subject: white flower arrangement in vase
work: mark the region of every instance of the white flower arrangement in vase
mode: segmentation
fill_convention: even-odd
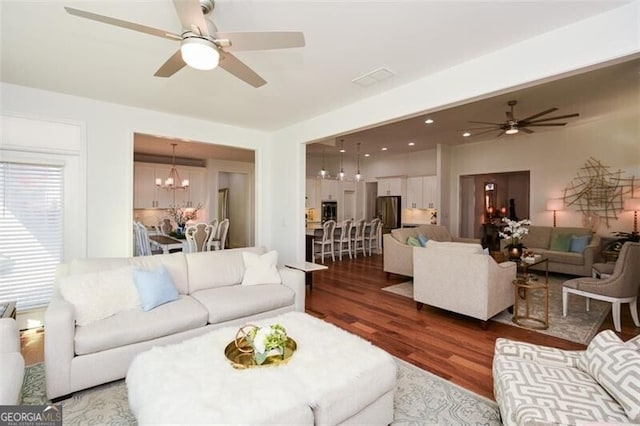
[[[527,219],[516,221],[511,220],[505,217],[501,220],[507,224],[499,234],[500,237],[505,239],[509,238],[511,241],[508,247],[515,247],[521,245],[520,241],[529,231],[528,226],[532,225],[531,224],[531,220]]]

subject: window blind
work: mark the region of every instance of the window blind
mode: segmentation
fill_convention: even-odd
[[[54,281],[56,265],[62,261],[63,252],[63,167],[56,165],[47,165],[0,162],[0,301],[15,300],[17,309],[24,310],[46,306],[50,299]]]

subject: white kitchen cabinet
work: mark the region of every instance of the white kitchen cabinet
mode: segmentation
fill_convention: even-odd
[[[174,190],[162,188],[158,188],[155,184],[156,179],[160,179],[163,183],[168,176],[172,165],[163,164],[141,163],[134,163],[134,208],[141,209],[149,209],[153,208],[166,209],[171,206],[184,207],[196,207],[198,203],[204,204],[206,191],[205,172],[205,168],[180,166],[178,168],[181,179],[189,179],[189,187],[186,189],[178,189]]]
[[[423,177],[422,194],[422,200],[423,208],[434,209],[438,209],[437,190],[437,176],[427,176]]]
[[[143,164],[139,163],[135,163],[134,168],[134,208],[141,209],[157,208],[158,200],[158,191],[155,185],[156,172],[156,168],[152,165]]]
[[[340,188],[339,181],[333,180],[324,179],[320,181],[320,201],[337,201],[339,197],[340,192]]]
[[[381,178],[377,179],[378,187],[378,196],[403,196],[405,191],[406,183],[406,178],[398,177],[392,178]]]
[[[407,178],[407,187],[406,206],[407,208],[428,209],[437,208],[437,180],[436,176],[424,176],[420,177],[413,177]]]
[[[422,208],[423,198],[423,177],[408,177],[407,180],[407,185],[406,208]]]

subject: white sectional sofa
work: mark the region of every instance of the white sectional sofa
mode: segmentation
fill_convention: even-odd
[[[493,363],[494,396],[499,406],[503,425],[508,426],[531,425],[640,424],[640,393],[637,388],[640,381],[640,335],[624,343],[611,329],[599,333],[589,344],[586,351],[570,351],[500,338],[496,341]]]
[[[264,248],[253,247],[239,249],[185,254],[181,253],[127,258],[78,259],[59,266],[54,294],[45,314],[45,356],[46,392],[49,399],[58,398],[82,389],[124,378],[131,362],[136,355],[155,346],[179,342],[204,333],[216,327],[238,325],[291,311],[305,312],[305,279],[303,272],[287,268],[278,268],[281,284],[242,285],[245,270],[243,252],[263,254]],[[80,288],[89,283],[97,288],[112,287],[115,293],[122,287],[117,275],[128,268],[151,270],[160,266],[168,272],[178,294],[178,299],[145,311],[139,307],[125,309],[105,318],[87,323],[83,318],[81,326],[78,320],[83,307],[71,303],[63,294],[68,294],[70,283]]]
[[[15,320],[11,318],[2,318],[0,321],[0,373],[0,405],[16,405],[21,403],[21,393],[25,367],[25,363],[20,351],[20,340],[19,331]]]

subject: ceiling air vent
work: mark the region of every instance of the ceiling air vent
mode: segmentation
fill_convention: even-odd
[[[386,68],[382,67],[369,72],[352,80],[352,82],[361,86],[365,87],[370,86],[391,77],[395,75],[393,72]]]

